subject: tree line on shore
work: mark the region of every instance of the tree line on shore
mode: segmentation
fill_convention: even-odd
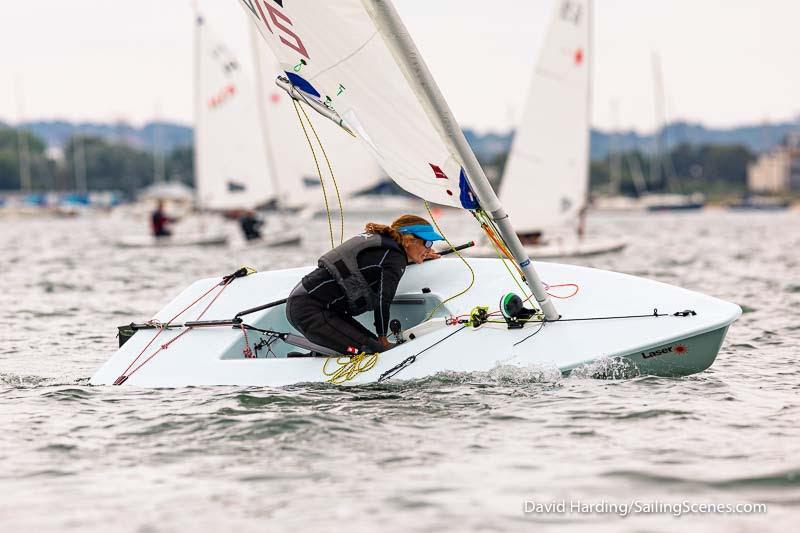
[[[193,185],[194,178],[192,146],[177,147],[164,154],[158,154],[123,143],[115,142],[96,136],[74,135],[67,142],[60,158],[49,153],[44,141],[25,130],[0,127],[0,191],[21,191],[20,161],[28,161],[31,191],[75,191],[85,186],[86,190],[113,190],[132,196],[135,192],[154,182],[157,173],[162,172],[167,179]],[[636,150],[614,153],[603,159],[590,162],[591,189],[633,195],[637,194],[637,183],[645,182],[649,192],[670,191],[736,194],[746,191],[747,167],[757,156],[744,145],[689,144],[684,142],[658,157]],[[504,153],[481,163],[495,168],[500,175],[508,154]]]
[[[21,181],[21,163],[27,158],[30,171],[30,191],[77,191],[85,186],[86,191],[118,191],[131,197],[139,190],[153,183],[160,167],[167,179],[192,185],[194,180],[193,169],[193,149],[189,146],[178,147],[164,154],[158,154],[123,143],[115,143],[101,137],[76,135],[68,140],[60,157],[49,154],[44,141],[25,130],[19,131],[3,127],[0,131],[0,190],[19,191],[23,188]]]

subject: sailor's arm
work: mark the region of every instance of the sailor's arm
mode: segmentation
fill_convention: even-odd
[[[390,259],[387,257],[386,264],[382,265],[381,275],[377,289],[377,300],[374,312],[374,322],[376,333],[379,339],[388,337],[388,324],[390,320],[390,307],[397,289],[400,280],[404,271],[405,266],[402,262],[403,258],[399,257]]]

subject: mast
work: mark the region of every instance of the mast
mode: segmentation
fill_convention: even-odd
[[[199,210],[202,202],[198,192],[199,173],[200,171],[198,143],[201,115],[200,111],[202,103],[200,84],[201,32],[200,27],[205,23],[195,0],[193,7],[195,19],[194,30],[194,56],[193,60],[194,66],[193,79],[194,85],[194,102],[193,155],[193,159],[195,190],[195,201]]]
[[[166,181],[165,155],[162,150],[163,138],[160,122],[160,107],[157,103],[156,108],[156,118],[153,124],[153,153],[154,175],[154,181],[158,183],[162,183]]]
[[[366,9],[381,32],[387,45],[401,68],[409,84],[417,94],[431,121],[445,138],[449,140],[456,152],[462,160],[471,185],[481,204],[496,223],[512,254],[524,273],[526,282],[533,293],[546,318],[551,321],[560,318],[542,283],[510,222],[509,218],[466,140],[460,127],[398,14],[389,0],[362,0]]]
[[[586,190],[586,194],[583,207],[579,210],[578,221],[576,232],[579,239],[582,239],[585,233],[587,212],[590,202],[591,194],[591,126],[593,91],[594,63],[595,47],[593,41],[594,32],[593,24],[594,19],[593,10],[594,12],[593,0],[587,1],[587,30],[588,34],[587,39],[587,48],[588,62],[587,60],[588,75],[586,96],[587,100],[586,107],[586,124],[585,130],[588,137],[586,144],[586,177],[587,183]]]
[[[278,212],[283,207],[286,202],[286,196],[280,185],[280,180],[275,162],[275,157],[271,140],[271,134],[266,119],[266,112],[264,98],[265,94],[264,90],[263,77],[257,29],[251,19],[247,17],[253,60],[255,67],[254,73],[255,77],[256,100],[258,111],[258,117],[261,128],[265,156],[267,159],[267,166],[277,201]]]
[[[675,168],[672,160],[668,127],[669,123],[668,113],[669,109],[665,88],[662,65],[660,55],[656,53],[657,65],[657,73],[660,87],[661,107],[661,121],[663,125],[660,140],[662,151],[661,162],[666,182],[671,191],[681,193],[681,187],[677,180]]]
[[[17,132],[18,142],[18,168],[20,176],[20,188],[22,193],[29,193],[32,187],[31,170],[31,162],[29,145],[27,131],[23,130],[24,105],[23,104],[23,92],[21,88],[21,83],[18,77],[15,84],[18,116]]]
[[[20,178],[20,188],[23,193],[30,193],[31,189],[31,169],[29,143],[28,142],[27,131],[23,130],[22,123],[17,124],[18,146],[18,163]]]
[[[77,193],[85,193],[87,190],[87,169],[84,139],[80,128],[82,127],[78,126],[77,134],[73,138],[73,160],[75,179],[75,188]]]
[[[616,99],[610,100],[610,111],[612,119],[613,131],[610,135],[609,144],[608,162],[609,166],[609,176],[608,195],[617,196],[621,195],[622,167],[620,148],[618,110],[618,103]]]
[[[664,126],[664,95],[662,74],[660,64],[660,58],[656,52],[652,52],[652,61],[654,81],[654,102],[655,122],[656,128],[654,134],[654,149],[651,164],[651,184],[657,187],[661,186],[662,145],[662,133]]]

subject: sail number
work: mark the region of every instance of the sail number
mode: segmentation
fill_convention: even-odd
[[[306,58],[310,59],[306,48],[299,36],[289,28],[293,25],[289,17],[282,11],[283,7],[283,0],[242,0],[243,4],[250,10],[252,14],[262,22],[271,33],[275,34],[272,25],[279,31],[278,35],[280,42],[299,53]]]
[[[573,23],[576,26],[580,24],[582,16],[582,6],[574,1],[566,0],[561,4],[560,13],[562,20]]]

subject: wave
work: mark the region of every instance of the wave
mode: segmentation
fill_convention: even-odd
[[[28,388],[77,385],[82,386],[88,385],[89,378],[74,378],[63,376],[52,377],[9,373],[0,373],[0,385],[6,385],[15,388]]]
[[[606,477],[624,478],[633,481],[655,483],[660,486],[667,485],[698,485],[710,488],[726,489],[749,488],[753,487],[778,488],[800,486],[800,468],[794,468],[784,471],[761,475],[715,480],[707,480],[676,476],[669,476],[641,471],[611,471],[601,474]]]
[[[574,379],[592,379],[615,380],[622,380],[635,378],[641,376],[641,372],[634,362],[628,358],[616,357],[603,357],[594,361],[579,366],[575,368],[570,372],[569,376]]]

